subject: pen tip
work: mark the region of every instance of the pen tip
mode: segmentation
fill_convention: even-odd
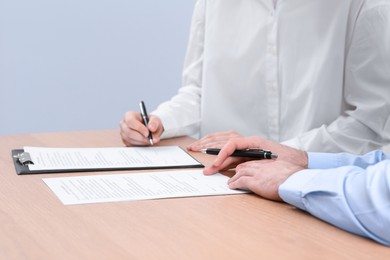
[[[274,159],[278,158],[278,155],[276,154],[271,154],[271,158]]]
[[[151,145],[154,145],[154,143],[152,139],[149,139]]]

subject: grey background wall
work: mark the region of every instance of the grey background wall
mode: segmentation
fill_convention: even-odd
[[[149,110],[154,109],[158,104],[174,95],[181,83],[181,71],[187,43],[191,16],[195,0],[113,0],[0,0],[0,134],[64,131],[116,128],[125,111],[138,109],[139,100],[145,100]]]

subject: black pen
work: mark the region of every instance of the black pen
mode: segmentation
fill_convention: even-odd
[[[274,154],[270,151],[257,148],[248,148],[250,149],[241,150],[237,150],[233,152],[230,156],[239,157],[245,157],[261,159],[275,159],[279,156],[276,154]],[[201,149],[200,152],[208,154],[218,155],[220,151],[220,149],[214,148],[209,148],[205,149]]]
[[[145,105],[143,101],[141,101],[140,104],[141,116],[146,127],[148,126],[149,120],[149,119]],[[154,145],[153,138],[151,131],[149,131],[149,136],[148,134],[149,141],[151,145]]]

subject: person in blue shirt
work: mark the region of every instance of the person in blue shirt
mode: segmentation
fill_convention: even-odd
[[[329,223],[352,233],[372,239],[390,247],[390,154],[386,154],[379,149],[360,156],[346,153],[315,153],[302,151],[257,137],[239,137],[231,139],[224,145],[212,166],[205,169],[204,173],[208,175],[223,170],[235,168],[236,173],[228,182],[229,187],[233,189],[247,189],[265,198],[289,203]],[[249,160],[248,158],[230,157],[234,150],[238,150],[257,147],[268,150],[279,155],[277,159],[267,160]],[[192,150],[197,148],[192,146]]]

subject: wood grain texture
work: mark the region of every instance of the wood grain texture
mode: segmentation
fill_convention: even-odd
[[[103,174],[110,174],[115,172],[104,172],[44,174],[17,176],[11,158],[11,149],[27,146],[76,147],[98,147],[123,146],[117,130],[95,131],[0,136],[0,259],[300,259],[390,259],[390,249],[367,239],[353,235],[332,226],[286,204],[269,201],[252,194],[169,199],[64,206],[44,183],[41,178],[50,177]],[[179,145],[184,147],[193,140],[187,136],[163,141],[160,145]],[[210,165],[215,157],[211,155],[192,153],[193,156],[206,165]],[[120,171],[126,174],[133,171]]]

